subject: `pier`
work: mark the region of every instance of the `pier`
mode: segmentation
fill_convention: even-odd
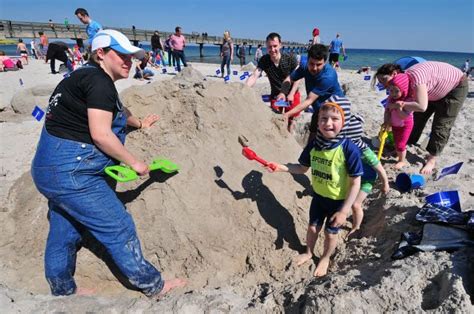
[[[68,39],[75,40],[79,46],[83,46],[83,42],[87,40],[86,26],[82,24],[68,24],[67,26],[63,23],[53,23],[31,22],[4,20],[0,20],[0,39],[38,38],[39,38],[38,32],[42,32],[47,35],[49,39]],[[203,49],[205,45],[216,45],[221,46],[223,41],[223,37],[217,36],[207,35],[207,33],[199,33],[194,32],[190,33],[182,33],[186,38],[186,42],[199,45],[200,49],[200,56],[203,57]],[[151,38],[155,30],[138,29],[133,27],[127,28],[104,26],[105,29],[114,29],[123,33],[137,46],[141,42],[150,42]],[[265,40],[246,38],[232,38],[237,51],[240,45],[246,42],[249,48],[248,50],[250,56],[253,47],[257,47],[260,43],[265,48]],[[292,48],[302,51],[307,46],[303,43],[283,41],[282,44],[283,49]],[[159,30],[162,41],[166,40],[173,32]]]

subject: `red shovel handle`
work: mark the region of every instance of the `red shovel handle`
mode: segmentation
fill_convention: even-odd
[[[265,166],[268,166],[268,162],[257,155],[253,150],[248,147],[243,147],[242,152],[242,153],[247,159],[251,160],[255,160],[261,164]],[[275,168],[273,164],[272,164],[270,168],[273,170],[275,170]]]

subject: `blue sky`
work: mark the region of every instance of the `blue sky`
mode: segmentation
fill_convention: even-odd
[[[233,37],[240,37],[262,39],[271,31],[279,32],[285,40],[307,42],[314,27],[321,29],[321,38],[324,43],[329,43],[337,32],[341,33],[346,48],[360,48],[449,51],[474,53],[474,0],[375,0],[297,1],[240,0],[220,1],[198,0],[161,1],[83,0],[54,1],[34,0],[0,0],[0,18],[23,21],[47,22],[50,18],[57,22],[63,22],[66,16],[71,23],[79,23],[74,14],[76,7],[85,7],[92,17],[106,26],[126,27],[134,25],[138,28],[172,31],[176,25],[181,25],[185,33],[196,32],[206,32],[210,35],[221,35],[224,30],[230,30]]]

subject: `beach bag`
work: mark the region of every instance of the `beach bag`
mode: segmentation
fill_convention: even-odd
[[[17,60],[16,65],[19,69],[23,69],[23,66],[21,60]]]

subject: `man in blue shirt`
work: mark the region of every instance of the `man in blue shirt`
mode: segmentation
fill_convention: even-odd
[[[328,48],[321,44],[315,44],[308,50],[308,59],[307,64],[294,70],[284,81],[282,85],[281,92],[276,99],[281,100],[285,100],[286,89],[290,88],[292,83],[305,77],[305,84],[307,96],[306,100],[284,114],[287,119],[312,105],[314,111],[311,123],[309,142],[315,137],[317,130],[317,118],[319,109],[324,102],[333,95],[345,96],[339,84],[336,71],[327,63],[328,53]]]
[[[84,24],[87,25],[86,30],[87,36],[88,34],[88,38],[89,48],[90,46],[93,38],[97,32],[103,29],[102,25],[101,24],[97,22],[92,20],[89,16],[88,11],[82,8],[78,8],[77,10],[76,8],[75,14],[80,21]]]
[[[345,48],[344,48],[342,40],[340,39],[340,35],[341,34],[337,33],[336,38],[332,40],[329,46],[329,50],[330,54],[329,58],[330,62],[333,67],[337,64],[338,64],[339,59],[339,55],[342,49],[343,56],[345,56]]]

